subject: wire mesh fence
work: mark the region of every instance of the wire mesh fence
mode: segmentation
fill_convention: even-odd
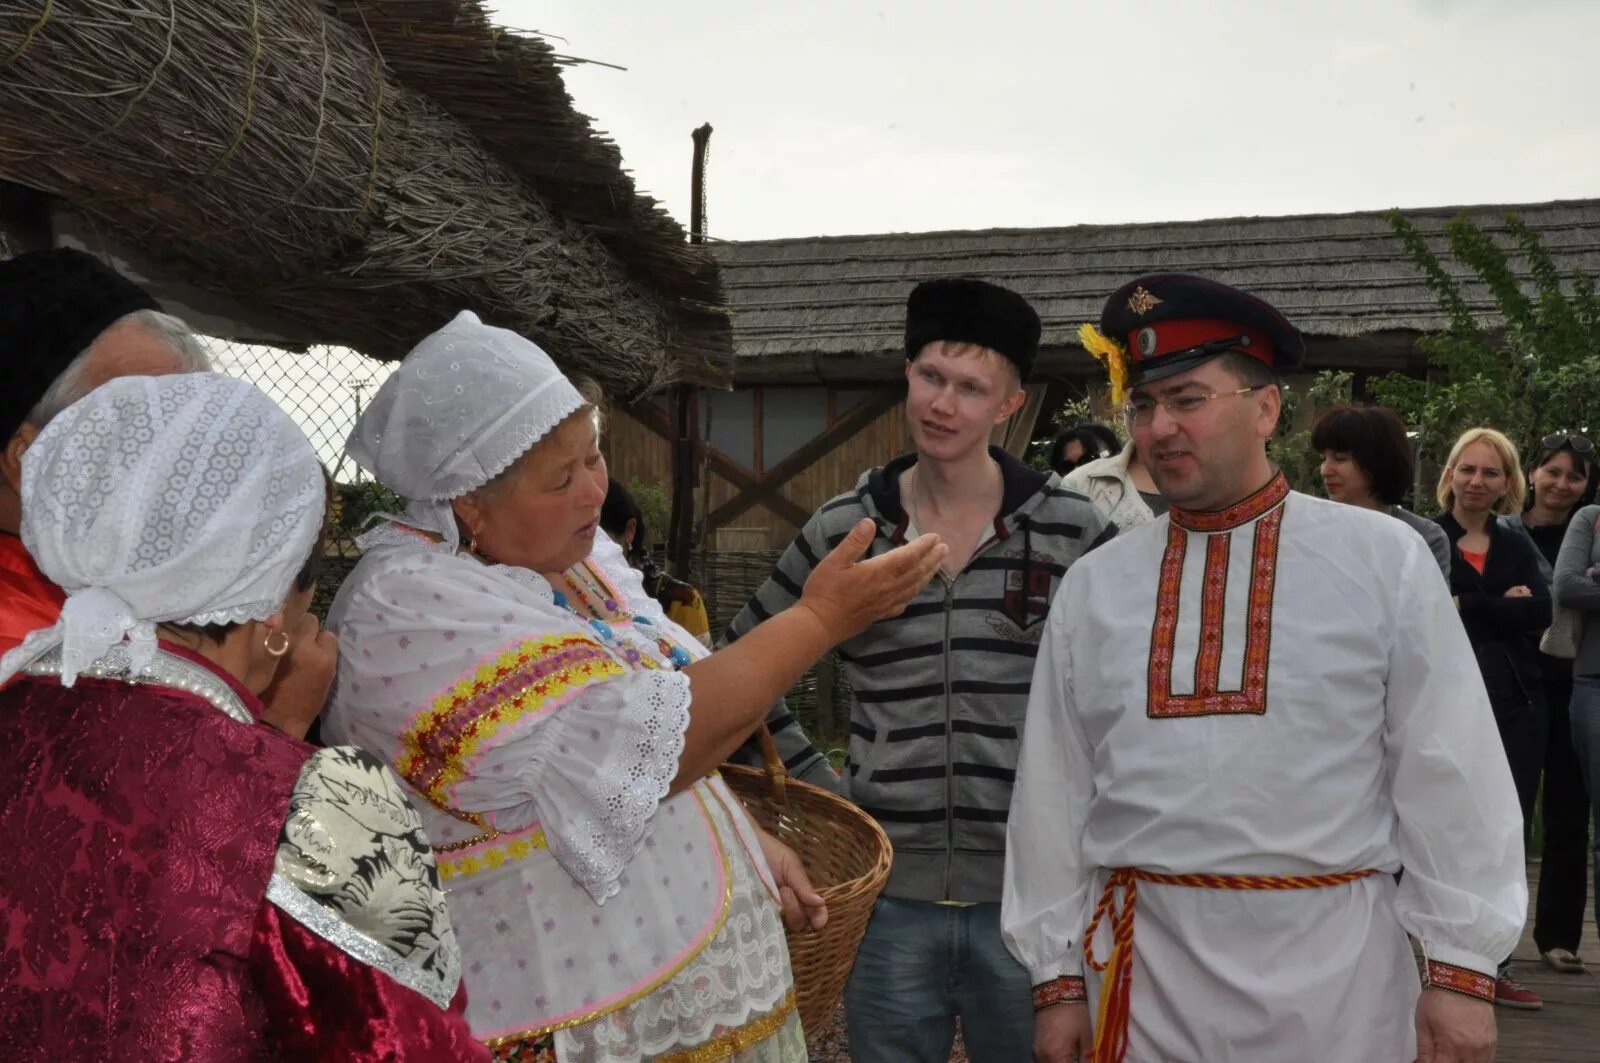
[[[336,483],[358,483],[363,473],[343,455],[345,442],[364,405],[393,370],[394,365],[373,360],[345,347],[317,346],[302,352],[214,339],[205,340],[218,370],[251,382],[279,403],[302,428]]]
[[[318,613],[324,615],[338,587],[360,556],[355,541],[372,512],[397,511],[400,502],[377,484],[344,455],[345,443],[364,406],[395,367],[342,347],[318,346],[302,352],[209,338],[204,339],[218,371],[247,380],[274,399],[305,432],[334,483],[328,544],[317,596]]]

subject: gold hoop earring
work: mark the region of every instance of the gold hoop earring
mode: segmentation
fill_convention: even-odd
[[[280,631],[268,635],[264,643],[264,649],[269,656],[275,659],[280,659],[287,655],[291,647],[290,637],[284,632]],[[274,642],[275,638],[279,641],[275,646]]]

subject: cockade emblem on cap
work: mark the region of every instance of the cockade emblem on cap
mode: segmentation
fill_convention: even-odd
[[[1156,330],[1152,327],[1147,326],[1138,330],[1136,334],[1136,341],[1141,357],[1148,358],[1155,354],[1157,343]]]
[[[1141,285],[1135,289],[1128,299],[1127,304],[1130,311],[1142,316],[1164,301],[1154,295]]]

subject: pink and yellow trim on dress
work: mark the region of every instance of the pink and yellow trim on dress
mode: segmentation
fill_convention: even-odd
[[[520,642],[483,663],[472,676],[457,683],[416,716],[402,736],[397,769],[421,794],[442,807],[448,807],[447,791],[464,778],[473,756],[497,731],[528,716],[549,712],[572,700],[584,687],[623,675],[626,670],[599,642],[580,634],[560,634]]]

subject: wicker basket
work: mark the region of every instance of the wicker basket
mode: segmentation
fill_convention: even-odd
[[[829,1025],[836,1012],[874,904],[887,881],[893,852],[886,834],[872,818],[847,801],[823,789],[788,778],[769,731],[763,726],[759,734],[766,770],[724,764],[721,772],[754,821],[762,828],[793,849],[804,864],[812,884],[826,900],[829,920],[821,930],[789,931],[788,943],[800,1016],[808,1038],[813,1038]]]

